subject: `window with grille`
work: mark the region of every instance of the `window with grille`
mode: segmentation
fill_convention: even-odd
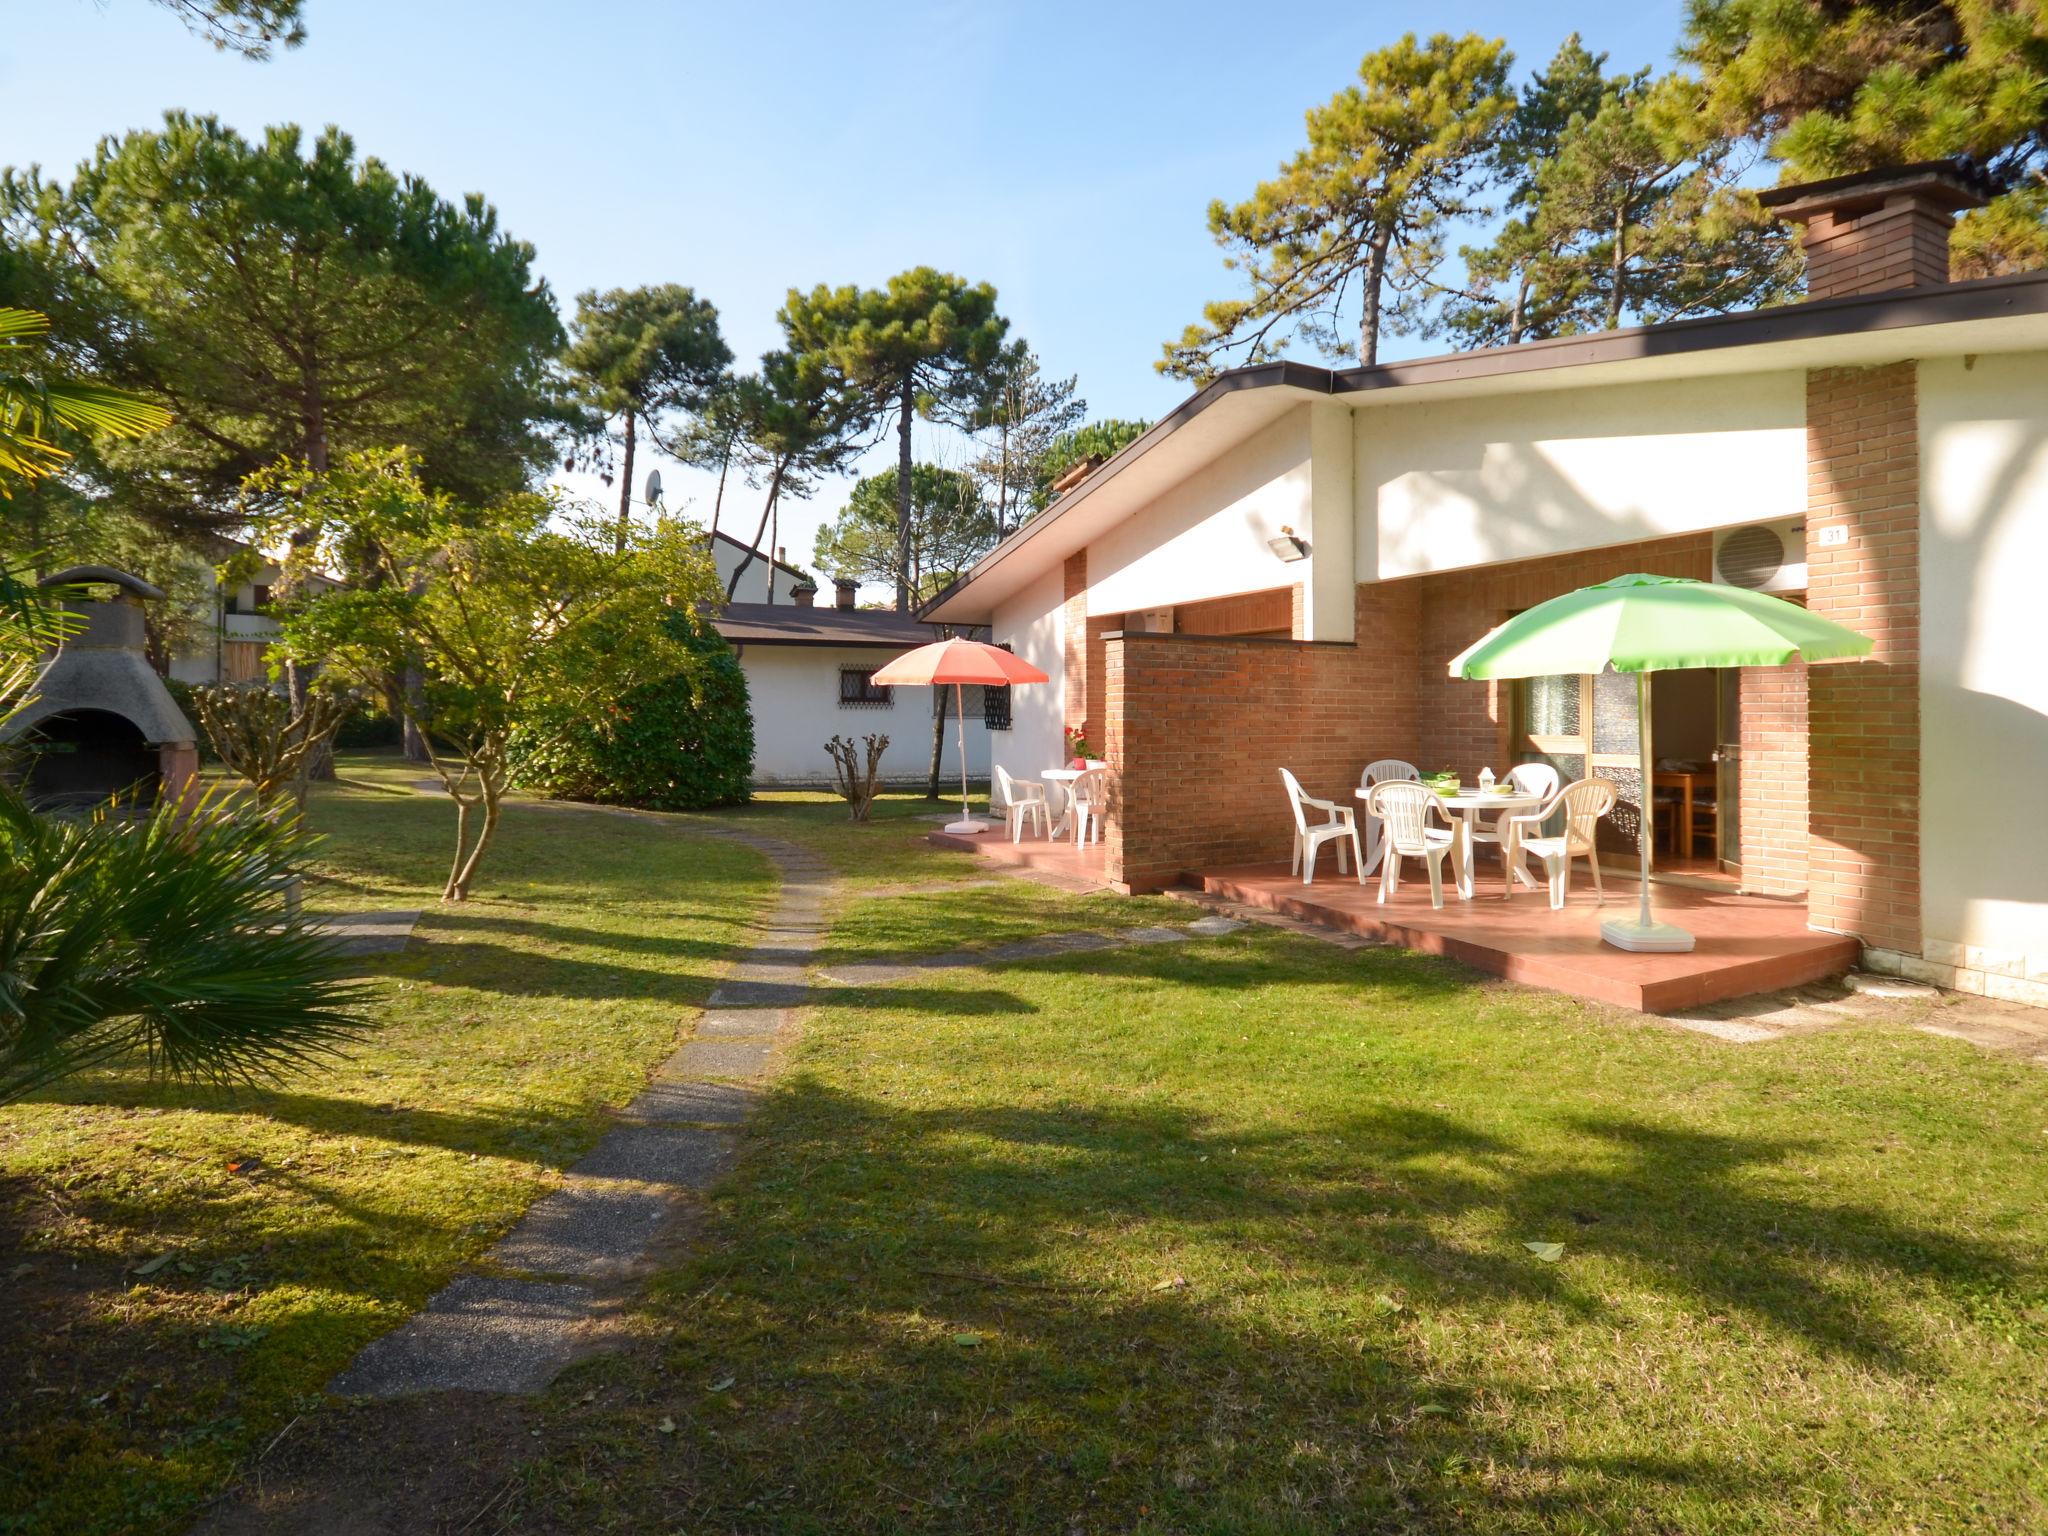
[[[1011,687],[1007,685],[986,687],[983,691],[983,715],[986,728],[992,731],[1005,731],[1011,728]]]
[[[841,708],[888,707],[894,702],[892,687],[874,684],[872,669],[845,668],[840,671],[839,703]]]

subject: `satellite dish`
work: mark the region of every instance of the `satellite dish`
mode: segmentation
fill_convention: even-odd
[[[645,483],[645,501],[650,505],[659,504],[662,494],[662,481],[658,468],[648,471]]]

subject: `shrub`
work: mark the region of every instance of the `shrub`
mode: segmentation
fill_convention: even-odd
[[[749,799],[754,739],[747,685],[736,655],[708,624],[679,609],[673,621],[690,657],[683,673],[636,690],[616,701],[602,719],[543,719],[521,729],[516,745],[516,770],[520,783],[559,797],[661,810],[693,810],[741,803]]]
[[[403,735],[402,721],[377,703],[366,700],[358,703],[343,719],[334,736],[334,747],[349,750],[386,748],[399,745]]]

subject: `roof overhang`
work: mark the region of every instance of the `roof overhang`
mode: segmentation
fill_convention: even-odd
[[[999,603],[1200,468],[1300,404],[1336,399],[1355,411],[1436,400],[1608,386],[1785,369],[1872,366],[1907,358],[2048,349],[2048,272],[1938,287],[1853,296],[1339,371],[1286,362],[1228,372],[1191,396],[1077,487],[986,555],[958,582],[923,607],[919,617],[935,622],[987,622]]]

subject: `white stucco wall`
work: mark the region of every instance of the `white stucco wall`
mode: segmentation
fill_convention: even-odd
[[[2048,783],[2048,623],[2043,623],[2044,580],[2048,580],[2048,356],[2034,353],[1929,360],[1920,365],[1920,426],[1922,457],[1922,921],[1927,959],[1997,976],[2032,967],[2035,981],[2048,980],[2048,820],[2041,815],[2039,790]]]
[[[748,566],[731,600],[737,602],[769,602],[772,576],[773,600],[777,604],[791,601],[790,594],[801,578],[779,568],[763,556],[757,556]],[[747,551],[744,547],[736,547],[721,538],[712,542],[714,563],[722,586],[731,581],[734,573],[746,559]],[[833,585],[828,579],[814,583],[820,587],[817,601],[829,605],[833,600]]]
[[[1356,413],[1357,580],[1370,581],[1579,550],[1803,514],[1806,492],[1803,372],[1781,372],[1357,409]]]
[[[931,688],[898,687],[889,708],[840,706],[839,677],[842,667],[872,670],[889,660],[895,652],[871,648],[751,645],[743,646],[739,660],[748,682],[755,733],[754,779],[758,783],[830,783],[834,772],[824,744],[835,734],[857,740],[868,734],[886,734],[891,739],[881,765],[886,780],[922,782],[929,770],[934,706]],[[969,776],[979,779],[988,773],[989,735],[970,696],[966,735]],[[959,773],[958,720],[948,709],[942,775],[957,783]]]
[[[1036,778],[1038,770],[1064,761],[1064,571],[1058,566],[1038,577],[995,609],[991,630],[992,642],[1011,645],[1018,655],[1047,674],[1048,683],[1016,686],[1012,691],[1012,729],[989,735],[991,758],[1018,778]]]
[[[1093,615],[1116,614],[1262,590],[1312,579],[1311,561],[1281,562],[1266,545],[1287,524],[1312,543],[1311,408],[1304,405],[1207,464],[1110,530],[1088,547],[1088,612]]]

